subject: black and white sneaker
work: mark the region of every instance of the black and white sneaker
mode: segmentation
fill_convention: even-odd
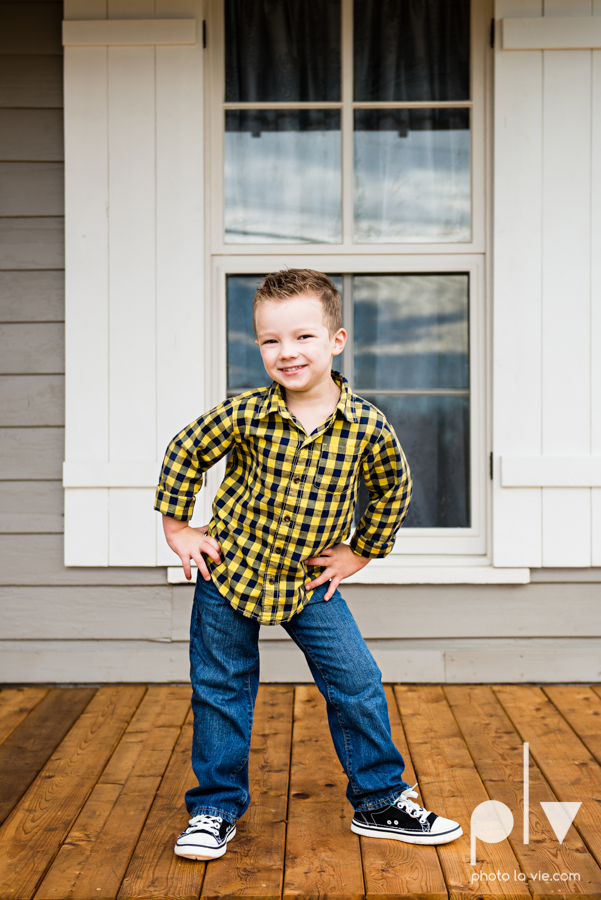
[[[210,860],[221,857],[225,854],[228,842],[235,836],[236,826],[226,821],[220,816],[200,814],[190,819],[188,828],[178,837],[174,850],[176,855],[195,860]]]
[[[452,820],[437,815],[416,804],[410,797],[418,797],[415,786],[402,792],[395,802],[379,809],[370,811],[356,811],[350,828],[353,832],[363,836],[398,840],[411,843],[435,845],[451,842],[463,834],[460,824]]]

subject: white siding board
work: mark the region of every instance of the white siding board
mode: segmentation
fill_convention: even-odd
[[[108,167],[107,52],[103,49],[82,50],[73,48],[65,51],[66,221],[67,261],[66,292],[66,437],[65,456],[66,460],[106,461],[108,457],[109,403],[108,269]],[[108,490],[65,491],[65,565],[104,566],[108,564]]]
[[[591,453],[601,455],[601,354],[599,350],[601,346],[601,253],[599,249],[601,245],[601,51],[593,51],[592,56],[592,117],[591,158],[592,162],[591,181],[591,372]],[[592,542],[591,553],[593,566],[601,566],[601,487],[591,491],[591,534]],[[596,0],[595,14],[601,17],[601,0]]]
[[[541,186],[540,171],[542,156],[542,55],[536,52],[509,54],[496,50],[495,55],[495,182],[493,356],[493,444],[495,456],[507,454],[541,454],[541,253]],[[493,486],[493,562],[495,566],[540,566],[542,558],[541,490],[504,490],[500,484],[500,467],[497,463]],[[496,0],[495,17],[538,15],[542,12],[540,0]]]
[[[64,494],[65,526],[64,545],[64,566],[108,566],[109,551],[108,544],[108,532],[109,514],[108,489],[103,488],[95,489],[65,489]]]
[[[62,323],[10,323],[0,325],[0,374],[40,374],[45,373],[64,374],[64,327]]]
[[[64,321],[64,273],[60,271],[0,271],[0,322],[25,322]]]
[[[544,533],[543,552],[543,566],[559,567],[566,566],[591,566],[591,511],[590,490],[567,488],[543,488],[543,529]]]
[[[0,421],[3,426],[60,426],[64,424],[64,375],[1,375],[0,380]]]
[[[134,587],[130,586],[100,587],[8,587],[0,588],[0,616],[2,620],[2,636],[4,640],[21,639],[25,634],[28,640],[77,639],[104,640],[169,640],[171,628],[171,590],[167,587]]]
[[[109,534],[109,565],[156,566],[155,513],[153,509],[155,489],[143,488],[109,488],[109,518],[108,522]]]
[[[108,48],[109,79],[108,90],[109,116],[109,194],[110,212],[109,245],[110,266],[109,283],[110,358],[109,365],[110,419],[109,424],[109,459],[116,461],[154,461],[156,442],[156,396],[155,179],[155,101],[154,48]],[[94,49],[82,49],[82,53],[91,53]]]
[[[113,567],[109,568],[75,567],[66,568],[63,564],[63,535],[58,534],[0,535],[0,585],[36,585],[40,586],[85,585],[115,585],[119,586],[154,585],[167,585],[166,572],[161,568],[129,568]]]
[[[0,218],[0,269],[64,269],[64,221],[62,217],[37,218],[33,217]]]
[[[543,395],[542,404],[543,454],[590,454],[590,164],[591,53],[587,51],[544,51],[543,232]],[[543,488],[543,565],[591,565],[590,508],[590,491]]]
[[[8,480],[56,480],[60,482],[64,455],[64,429],[59,427],[35,428],[17,428],[0,428],[0,478]]]

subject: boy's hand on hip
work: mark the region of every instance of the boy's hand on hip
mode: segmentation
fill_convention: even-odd
[[[217,564],[221,563],[220,546],[215,539],[207,535],[208,526],[192,527],[187,522],[175,519],[167,516],[163,516],[163,525],[166,539],[169,546],[181,559],[186,579],[191,580],[191,561],[195,562],[204,579],[210,581],[210,575],[205,561],[202,554],[206,554]]]
[[[347,544],[342,543],[325,550],[318,556],[306,560],[307,564],[325,567],[324,571],[315,579],[304,586],[308,589],[312,589],[330,580],[330,585],[323,599],[329,600],[342,580],[365,567],[370,559],[355,554]]]

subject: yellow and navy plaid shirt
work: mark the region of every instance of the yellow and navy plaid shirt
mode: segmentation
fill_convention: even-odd
[[[284,623],[306,606],[312,593],[304,585],[323,569],[306,565],[306,560],[345,540],[350,532],[361,475],[369,492],[370,502],[349,544],[356,554],[374,559],[388,555],[410,504],[412,484],[406,459],[391,425],[379,410],[350,391],[345,377],[334,371],[331,375],[342,390],[334,413],[309,435],[286,407],[282,388],[277,384],[240,394],[218,405],[179,433],[167,447],[154,507],[163,514],[182,520],[191,519],[196,494],[203,482],[203,473],[230,452],[225,475],[213,503],[213,514],[208,533],[220,543],[222,562],[206,561],[217,588],[241,614],[268,625]]]

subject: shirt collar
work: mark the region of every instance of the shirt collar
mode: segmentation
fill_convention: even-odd
[[[350,390],[347,379],[337,371],[331,370],[333,380],[338,384],[341,390],[340,397],[336,408],[349,422],[357,423],[359,419],[353,394]],[[262,406],[255,415],[255,419],[261,419],[273,412],[279,412],[282,417],[290,418],[290,414],[285,403],[283,389],[281,385],[273,380]]]

